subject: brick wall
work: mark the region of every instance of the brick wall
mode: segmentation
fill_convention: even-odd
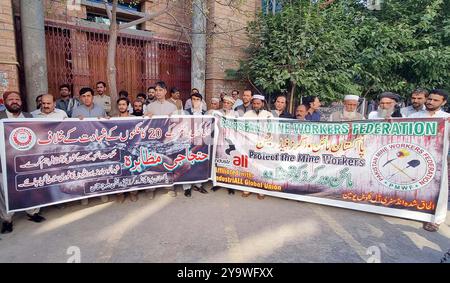
[[[248,46],[248,40],[245,29],[248,22],[254,19],[256,12],[260,10],[260,0],[246,0],[233,9],[223,4],[228,2],[224,0],[208,0],[208,36],[207,47],[206,92],[207,100],[223,91],[229,93],[235,88],[241,91],[247,86],[243,83],[226,79],[225,69],[238,69],[240,59],[245,57],[244,48]],[[12,2],[16,8],[14,13],[18,13],[18,6],[19,0],[1,0],[0,5],[0,62],[0,85],[7,84],[8,89],[18,89],[18,79],[17,68],[14,64],[17,60],[13,25]],[[178,1],[171,13],[176,17],[176,21],[168,15],[162,15],[154,21],[143,23],[143,29],[153,32],[156,37],[178,41],[189,42],[178,23],[184,25],[190,32],[191,22],[191,1]],[[86,8],[82,5],[80,10],[67,7],[67,0],[44,0],[46,18],[66,22],[72,22],[77,18],[86,18]],[[165,4],[165,0],[147,0],[142,5],[142,11],[151,13],[162,9]]]
[[[69,5],[70,1],[64,0],[44,0],[44,8],[45,18],[47,19],[63,21],[73,22],[75,18],[79,18],[86,19],[86,7],[82,5]]]
[[[233,8],[228,6],[224,5],[228,1],[220,0],[209,2],[210,17],[214,21],[209,23],[208,32],[211,36],[208,41],[207,54],[206,87],[207,98],[208,102],[212,96],[216,96],[223,90],[229,95],[233,89],[238,89],[241,94],[246,85],[242,82],[227,80],[225,71],[228,69],[239,69],[239,60],[245,58],[245,54],[244,50],[249,43],[245,28],[249,22],[255,19],[256,13],[260,7],[260,0],[247,0]]]
[[[177,1],[173,6],[170,12],[176,19],[176,20],[167,14],[164,14],[158,17],[153,21],[146,22],[144,25],[145,30],[153,32],[156,37],[157,37],[179,41],[188,42],[188,40],[185,35],[180,25],[186,27],[186,31],[189,33],[191,25],[191,12],[190,1]],[[165,7],[166,1],[164,0],[155,0],[153,1],[145,1],[142,11],[149,13],[153,13],[161,10]]]
[[[2,0],[0,3],[0,95],[6,90],[19,90],[18,68],[17,64],[16,46],[14,30],[13,19],[12,4],[11,0]]]

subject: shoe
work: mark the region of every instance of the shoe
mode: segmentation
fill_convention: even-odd
[[[151,189],[152,190],[146,190],[145,193],[148,198],[152,200],[153,198],[154,200],[155,194],[155,190]]]
[[[28,218],[29,216],[29,221],[35,222],[38,223],[45,221],[46,219],[42,216],[37,213],[33,214],[34,215],[27,214]]]
[[[265,198],[265,195],[259,194],[258,193],[257,197],[260,201],[261,200]]]
[[[234,195],[235,193],[236,192],[232,189],[228,189],[228,194],[230,195]]]
[[[119,203],[124,203],[125,199],[125,195],[124,193],[120,193],[116,195],[116,201]]]
[[[62,204],[57,204],[59,205],[55,205],[55,207],[61,210],[66,208],[66,205]]]
[[[184,195],[187,197],[191,197],[191,191],[193,190],[190,189],[188,189],[184,191]]]
[[[242,192],[242,196],[241,194],[242,197],[246,197],[250,196],[251,192],[247,192],[246,191]]]
[[[434,223],[428,222],[423,224],[423,229],[430,232],[437,232],[439,230],[439,226],[441,225]]]
[[[104,204],[105,203],[109,201],[109,196],[108,195],[105,195],[101,196],[101,200]]]
[[[170,190],[169,192],[168,190],[168,195],[172,197],[176,197],[177,195],[176,191],[174,190]]]
[[[199,192],[203,194],[207,194],[208,192],[202,187],[204,186],[199,185],[201,186],[194,185],[193,184],[192,189]]]
[[[131,202],[135,202],[138,201],[138,195],[136,191],[136,193],[132,192],[131,191],[129,197]]]
[[[215,192],[216,191],[221,188],[217,186],[215,186],[211,188],[211,191]]]
[[[86,206],[89,204],[89,200],[88,199],[84,199],[82,200],[81,201],[81,205]]]
[[[3,221],[1,230],[1,234],[4,234],[9,233],[13,231],[13,223],[11,222]]]

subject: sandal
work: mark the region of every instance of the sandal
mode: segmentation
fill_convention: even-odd
[[[125,195],[124,193],[120,193],[116,195],[116,201],[119,203],[124,203],[125,199]]]
[[[131,191],[129,197],[130,201],[134,202],[138,201],[138,197],[137,193],[133,193]]]
[[[435,223],[427,222],[423,224],[423,229],[430,232],[437,232],[439,230],[439,226],[441,225]]]
[[[266,196],[262,194],[258,194],[257,198],[260,200],[264,199],[265,197]]]
[[[198,186],[197,185],[193,185],[192,187],[194,191],[197,191],[203,194],[207,194],[208,192],[204,189],[202,185]]]
[[[242,192],[242,196],[241,194],[242,197],[246,197],[250,196],[251,192],[247,192],[246,191]]]

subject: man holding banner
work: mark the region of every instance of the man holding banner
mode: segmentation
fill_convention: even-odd
[[[264,109],[266,105],[265,102],[265,97],[262,95],[254,95],[252,98],[252,110],[246,112],[243,117],[246,118],[253,118],[266,119],[273,118],[273,114],[270,112]],[[248,197],[251,193],[252,192],[245,191],[242,193],[242,197]],[[257,198],[261,200],[265,198],[265,194],[258,194]]]
[[[30,118],[32,116],[28,113],[22,111],[22,102],[20,94],[17,92],[11,91],[13,92],[4,92],[3,97],[5,104],[6,110],[0,112],[0,119]],[[4,194],[7,189],[2,182],[0,193],[0,217],[2,221],[1,234],[8,233],[13,231],[13,225],[12,218],[14,213],[6,213],[6,203]],[[39,214],[40,208],[34,208],[26,211],[29,220],[38,223],[47,220]]]
[[[130,103],[127,97],[122,97],[117,100],[117,107],[119,114],[118,112],[117,118],[127,118],[131,117],[128,108],[130,104]],[[138,200],[138,191],[130,191],[129,193],[129,197],[130,201],[135,202]],[[125,201],[125,194],[123,193],[119,193],[115,196],[117,196],[117,202],[122,203]],[[136,101],[138,102],[142,105],[142,101]],[[152,191],[152,195],[153,197],[153,193]]]
[[[262,119],[273,118],[273,114],[265,109],[266,105],[265,101],[265,97],[262,95],[254,95],[252,98],[252,109],[246,112],[243,116],[245,118],[260,118]]]
[[[370,112],[368,116],[368,119],[381,119],[398,118],[402,117],[400,110],[397,106],[397,104],[400,100],[400,96],[398,94],[390,92],[382,92],[379,97],[380,101],[379,103],[378,110]]]
[[[442,108],[447,102],[448,98],[448,94],[445,90],[439,89],[435,89],[430,91],[430,93],[427,98],[425,105],[425,109],[410,115],[409,117],[414,118],[436,118],[441,117],[446,118],[450,117],[450,114],[442,110]]]
[[[94,103],[93,88],[85,87],[80,89],[79,93],[82,104],[75,108],[72,113],[72,118],[80,118],[80,119],[92,117],[97,118],[102,117],[106,117],[106,113],[103,107],[99,105]]]
[[[241,190],[248,196],[248,192],[353,209],[417,220],[422,222],[443,223],[447,214],[448,191],[447,160],[448,142],[446,120],[437,117],[445,114],[438,111],[445,102],[446,97],[437,92],[430,96],[427,106],[431,113],[422,113],[434,117],[430,119],[359,120],[336,123],[306,122],[295,120],[261,119],[247,119],[243,120],[223,117],[218,121],[219,134],[216,155],[216,173],[214,185]],[[393,112],[395,99],[391,99],[389,110]]]
[[[68,118],[68,116],[64,110],[58,109],[56,107],[56,101],[53,95],[51,94],[44,94],[42,97],[41,106],[40,111],[34,114],[34,118],[45,118],[49,119],[62,120],[66,118]]]
[[[344,109],[341,111],[337,111],[331,114],[330,118],[330,122],[331,121],[335,122],[340,121],[364,120],[364,116],[361,114],[357,112],[357,109],[359,100],[359,96],[355,95],[346,95],[344,98]]]
[[[202,109],[202,102],[203,98],[201,94],[199,93],[192,93],[190,98],[192,107],[188,109],[185,110],[185,115],[193,115],[200,116],[205,115],[206,111]],[[202,183],[195,183],[191,184],[183,184],[184,195],[187,197],[191,197],[192,191],[192,189],[201,193],[204,194],[208,193],[203,187]]]
[[[425,104],[425,110],[424,110],[411,114],[410,118],[434,118],[441,117],[449,119],[450,115],[449,113],[445,112],[441,109],[447,102],[448,98],[448,94],[445,90],[439,89],[435,89],[430,91]],[[426,222],[428,223],[424,223],[424,229],[431,232],[435,232],[439,230],[440,223]]]

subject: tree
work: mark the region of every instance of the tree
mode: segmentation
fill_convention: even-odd
[[[243,65],[243,73],[247,73],[254,83],[270,93],[289,90],[291,97],[291,112],[294,95],[297,88],[303,94],[316,94],[324,95],[329,99],[334,99],[345,93],[359,93],[361,88],[353,82],[354,73],[351,67],[353,57],[354,41],[349,37],[347,24],[350,20],[343,4],[337,4],[327,0],[327,4],[308,1],[298,1],[294,4],[285,6],[281,12],[274,15],[261,15],[249,28],[251,43],[249,50],[250,58]]]
[[[165,7],[158,11],[153,13],[146,13],[144,17],[128,23],[118,24],[117,21],[117,9],[119,0],[114,0],[109,6],[108,0],[103,0],[108,17],[110,21],[108,46],[107,53],[107,78],[112,105],[115,106],[118,96],[116,78],[117,69],[115,63],[116,52],[117,46],[117,41],[118,35],[120,31],[125,29],[154,19],[163,14],[168,13],[172,9],[173,1],[171,0],[166,0],[166,4]],[[110,115],[114,115],[118,113],[116,107],[112,107]],[[132,0],[135,4],[141,1],[137,0]]]
[[[384,1],[381,11],[370,11],[366,9],[364,1],[351,0],[331,1],[296,0],[284,2],[282,10],[274,15],[261,15],[248,29],[252,44],[248,50],[249,58],[241,64],[238,74],[269,93],[290,90],[292,100],[295,91],[298,95],[319,95],[324,101],[334,101],[346,94],[361,94],[368,97],[387,90],[395,91],[405,96],[415,87],[439,87],[448,88],[450,80],[450,51],[449,47],[450,35],[450,21],[447,14],[450,9],[450,0],[414,0],[406,1],[396,0]]]
[[[450,21],[447,14],[450,9],[450,0],[413,0],[407,1],[393,0],[385,1],[381,11],[375,13],[368,11],[360,11],[358,17],[362,23],[352,29],[358,43],[357,47],[358,59],[355,65],[360,75],[357,79],[358,83],[362,85],[365,94],[376,94],[386,90],[394,91],[406,97],[416,87],[433,88],[437,87],[446,88],[450,87],[450,37]]]
[[[125,29],[148,21],[152,21],[163,14],[167,15],[175,21],[178,27],[180,27],[185,37],[190,44],[192,49],[192,54],[191,58],[192,64],[192,79],[198,89],[204,88],[205,80],[206,38],[219,34],[229,34],[230,38],[233,38],[232,32],[224,28],[208,15],[208,10],[206,6],[206,0],[163,0],[165,4],[163,8],[153,13],[145,13],[145,16],[140,19],[128,23],[118,24],[116,20],[117,7],[119,2],[138,4],[142,0],[114,0],[110,3],[111,0],[103,0],[110,21],[107,62],[107,70],[108,82],[112,104],[114,106],[118,96],[116,82],[116,71],[115,60],[117,44],[117,38],[120,31]],[[188,1],[193,10],[187,12],[192,14],[192,28],[184,25],[172,14],[173,7],[182,1]],[[214,2],[222,6],[230,8],[235,11],[240,11],[240,5],[244,0],[229,0],[222,2],[218,0]],[[115,107],[112,107],[111,115],[115,115],[117,110]],[[206,19],[212,28],[206,30]],[[222,32],[215,32],[219,30]]]

